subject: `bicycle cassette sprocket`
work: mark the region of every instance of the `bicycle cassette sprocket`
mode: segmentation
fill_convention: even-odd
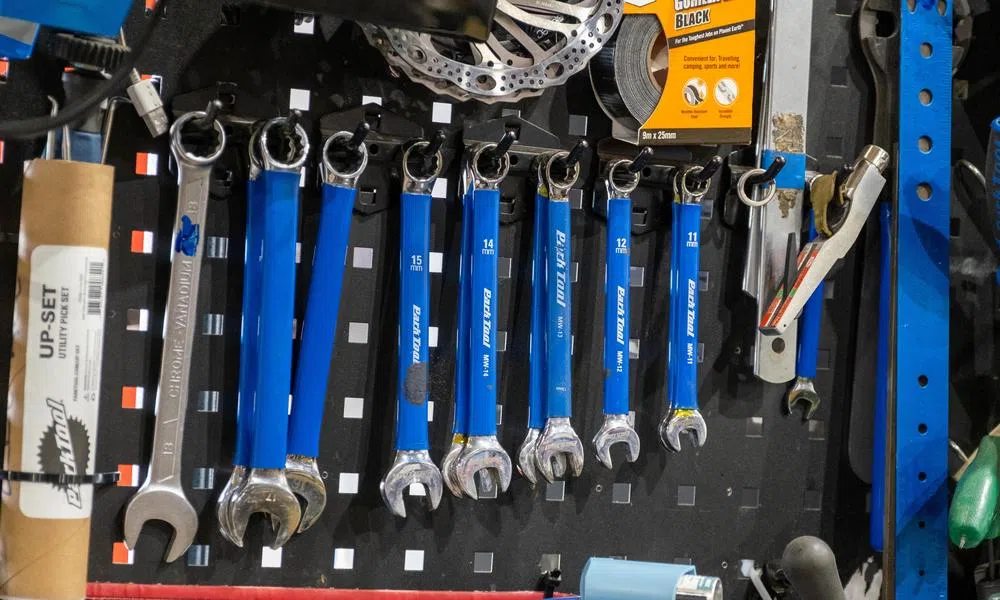
[[[405,30],[362,24],[363,29],[369,41],[383,53],[389,63],[412,79],[439,93],[461,100],[473,98],[487,103],[516,101],[522,98],[541,94],[544,89],[562,84],[572,75],[584,69],[591,58],[603,47],[622,19],[624,0],[498,0],[493,26],[487,42],[467,42]]]

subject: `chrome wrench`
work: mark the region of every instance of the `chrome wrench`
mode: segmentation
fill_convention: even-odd
[[[293,384],[292,409],[289,418],[288,445],[285,474],[292,491],[305,501],[298,532],[308,530],[319,518],[326,504],[326,487],[317,462],[330,367],[334,347],[352,215],[357,192],[357,180],[367,166],[368,154],[363,139],[368,130],[363,128],[356,133],[343,131],[333,134],[326,140],[322,152],[323,193],[318,234],[308,292],[299,357]],[[353,157],[346,171],[338,170],[331,159],[330,150],[346,148]]]
[[[668,350],[668,410],[659,427],[660,440],[669,451],[681,451],[680,433],[691,432],[696,447],[704,446],[707,436],[707,426],[699,410],[697,385],[700,240],[702,200],[709,190],[711,180],[706,180],[692,190],[688,180],[701,171],[701,167],[689,167],[677,175],[676,187],[678,195],[674,210],[673,239],[672,275],[671,292],[670,340]]]
[[[431,189],[443,166],[443,157],[436,148],[432,154],[436,165],[428,176],[415,176],[410,169],[410,155],[430,148],[430,142],[422,141],[412,145],[404,152],[403,161],[404,180],[401,201],[400,292],[395,460],[379,486],[386,505],[395,516],[406,518],[403,492],[413,484],[424,485],[431,511],[438,507],[443,491],[442,474],[430,457],[427,418],[429,352],[427,343],[430,296],[429,266]]]
[[[260,180],[263,190],[264,217],[261,272],[257,386],[254,407],[252,446],[245,484],[232,496],[230,513],[233,537],[243,539],[250,516],[255,513],[267,513],[277,533],[271,548],[280,548],[297,529],[301,518],[300,506],[285,477],[288,428],[288,404],[292,375],[292,328],[294,307],[300,171],[308,155],[310,147],[308,136],[295,117],[271,119],[261,129],[259,147],[264,167]],[[292,150],[290,162],[281,162],[274,158],[270,144],[275,133],[287,138]]]
[[[582,442],[572,426],[572,366],[571,362],[572,344],[571,322],[572,318],[570,267],[570,210],[568,193],[579,177],[579,166],[569,169],[564,166],[570,152],[562,151],[549,155],[541,166],[540,181],[544,183],[548,204],[546,242],[546,285],[547,289],[545,349],[546,353],[545,424],[536,444],[536,466],[546,481],[551,482],[555,479],[553,463],[561,455],[566,459],[574,477],[578,477],[582,472],[585,456]]]
[[[479,144],[469,163],[473,178],[473,195],[472,244],[469,349],[469,409],[468,434],[464,448],[455,465],[458,482],[464,493],[474,499],[480,498],[475,476],[489,477],[500,491],[508,490],[512,475],[512,461],[497,439],[496,401],[497,397],[496,349],[498,306],[498,255],[500,184],[506,176],[510,166],[508,150],[513,140],[513,134],[508,134],[499,143]],[[493,173],[485,173],[485,168],[491,169]]]
[[[592,441],[598,461],[609,469],[613,468],[610,451],[613,444],[622,443],[627,446],[627,462],[636,462],[640,450],[640,439],[629,419],[630,396],[629,391],[629,364],[630,290],[632,206],[631,194],[639,184],[641,168],[633,171],[634,160],[616,160],[609,165],[606,184],[608,189],[604,341],[604,422]]]
[[[198,515],[184,493],[181,456],[189,391],[189,380],[204,241],[200,231],[206,217],[212,166],[223,153],[226,141],[224,129],[215,117],[220,105],[213,102],[207,110],[188,113],[180,117],[170,129],[171,151],[178,166],[178,201],[172,245],[173,250],[169,290],[164,318],[163,351],[156,397],[156,414],[152,456],[145,481],[127,505],[124,520],[124,541],[131,550],[135,548],[143,526],[148,520],[159,520],[170,524],[174,531],[164,560],[171,563],[181,556],[193,542],[198,526]],[[182,144],[183,129],[196,121],[208,121],[215,134],[215,146],[207,156],[191,154]]]

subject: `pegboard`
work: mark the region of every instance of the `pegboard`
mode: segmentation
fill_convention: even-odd
[[[430,513],[411,502],[406,521],[394,518],[382,504],[377,485],[392,461],[398,276],[398,205],[371,215],[354,214],[319,461],[327,483],[328,503],[320,522],[276,552],[263,547],[272,535],[262,517],[252,520],[243,551],[224,541],[216,530],[215,501],[228,476],[235,430],[245,193],[245,145],[230,144],[220,168],[234,173],[233,186],[216,186],[210,206],[183,459],[186,493],[201,517],[198,534],[187,556],[170,565],[160,562],[171,533],[165,525],[148,523],[133,553],[121,544],[123,508],[142,480],[152,441],[153,413],[176,192],[165,140],[151,141],[141,122],[126,106],[118,113],[109,147],[116,178],[97,470],[121,470],[120,484],[96,493],[89,576],[92,581],[181,584],[480,590],[532,589],[541,571],[561,567],[566,591],[578,590],[580,571],[590,555],[694,564],[700,573],[722,577],[728,598],[743,598],[749,582],[740,575],[740,561],[777,559],[786,543],[800,534],[821,535],[837,548],[842,572],[849,573],[868,558],[863,487],[843,460],[854,345],[856,260],[846,261],[827,291],[817,388],[824,401],[811,422],[783,414],[786,387],[763,384],[748,374],[754,309],[740,289],[746,221],[729,228],[720,219],[724,194],[703,206],[699,398],[709,431],[706,446],[668,455],[655,433],[665,407],[670,221],[632,240],[632,405],[643,448],[638,462],[628,465],[616,448],[614,472],[602,468],[590,453],[590,441],[601,422],[604,223],[591,209],[597,173],[593,168],[574,197],[572,222],[574,425],[589,452],[583,477],[533,489],[516,474],[509,492],[494,500],[458,500],[446,493],[438,510]],[[567,147],[581,136],[594,143],[611,132],[584,74],[541,97],[512,105],[455,104],[391,73],[354,25],[329,18],[306,19],[281,11],[215,0],[172,5],[139,69],[160,76],[166,98],[229,81],[270,105],[274,116],[299,108],[317,146],[319,117],[373,101],[425,127],[452,130],[513,111],[560,136]],[[852,2],[816,2],[811,94],[808,151],[825,171],[851,161],[866,142],[867,70],[852,42]],[[455,164],[445,173],[432,207],[430,424],[431,454],[439,462],[450,441],[461,213]],[[513,457],[526,431],[531,224],[530,219],[500,226],[499,381],[500,440]],[[39,146],[9,143],[0,181],[9,199],[0,210],[3,298],[12,298],[20,165]],[[6,115],[42,113],[42,91],[59,84],[18,63],[0,92],[0,111]],[[304,177],[297,315],[301,318],[318,218],[320,192],[312,159]],[[768,2],[759,2],[758,59],[762,53]],[[0,322],[0,342],[9,344],[9,310]],[[129,17],[129,31],[144,25],[139,8]]]

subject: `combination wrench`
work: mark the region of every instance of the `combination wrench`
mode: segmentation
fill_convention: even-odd
[[[256,389],[258,350],[258,322],[260,307],[260,280],[263,237],[262,232],[264,212],[262,190],[259,179],[263,166],[257,147],[261,128],[256,127],[251,134],[248,150],[249,168],[247,188],[247,218],[246,222],[240,358],[236,423],[236,436],[233,460],[233,470],[217,501],[217,515],[220,532],[224,538],[242,548],[242,540],[232,533],[231,503],[234,493],[241,488],[246,479],[252,435],[254,400]]]
[[[318,520],[326,504],[326,487],[317,462],[330,367],[335,341],[352,215],[357,192],[357,180],[367,166],[368,152],[363,140],[370,129],[366,123],[354,133],[344,131],[333,134],[326,141],[322,150],[323,193],[318,234],[314,254],[298,363],[293,383],[292,408],[289,418],[288,445],[285,474],[291,490],[305,501],[298,532],[306,531]],[[338,170],[334,163],[346,163],[345,170]],[[336,161],[330,154],[337,151]]]
[[[803,416],[805,420],[810,420],[820,403],[820,398],[815,388],[815,380],[817,369],[818,352],[825,288],[825,284],[821,281],[816,290],[809,299],[799,319],[799,345],[796,360],[796,378],[787,396],[787,411],[791,414],[799,402],[808,403]],[[810,241],[814,241],[818,237],[814,221],[810,218]]]
[[[697,384],[700,241],[702,202],[710,187],[710,179],[698,180],[697,175],[702,172],[702,167],[690,167],[677,174],[675,181],[676,200],[673,209],[672,257],[668,357],[668,410],[659,427],[660,440],[669,451],[681,451],[680,433],[691,432],[696,447],[704,446],[707,436],[707,426],[699,410]],[[700,181],[692,191],[688,180]]]
[[[285,473],[289,417],[288,404],[292,375],[292,328],[294,309],[300,171],[309,153],[310,143],[305,129],[297,123],[297,116],[272,119],[263,126],[258,145],[264,168],[260,176],[264,208],[260,286],[260,302],[256,393],[253,410],[252,439],[248,473],[242,487],[235,491],[230,502],[231,533],[235,539],[242,540],[252,513],[267,513],[277,533],[271,547],[280,548],[299,527],[301,512],[298,500],[289,486]],[[289,162],[277,161],[272,152],[272,142],[286,143],[291,150]]]
[[[403,492],[413,484],[423,485],[431,511],[439,506],[443,490],[442,474],[430,457],[427,417],[429,355],[428,346],[430,290],[429,266],[431,189],[443,166],[443,155],[427,141],[420,141],[408,147],[403,156],[403,193],[401,198],[400,283],[398,342],[398,380],[397,384],[395,458],[380,484],[380,491],[386,505],[395,516],[406,518]],[[410,159],[429,153],[434,163],[430,175],[416,176],[411,169]]]
[[[489,478],[500,492],[508,489],[512,475],[512,461],[497,438],[497,388],[496,349],[498,306],[498,255],[500,184],[507,175],[510,165],[508,151],[515,138],[509,132],[500,142],[479,145],[468,162],[473,181],[472,242],[469,348],[468,375],[469,379],[468,434],[464,448],[455,465],[457,480],[463,492],[474,500],[480,498],[475,478]]]
[[[152,456],[145,481],[127,505],[124,520],[124,541],[128,548],[135,549],[143,526],[149,520],[162,520],[172,526],[173,532],[164,561],[172,562],[184,554],[193,541],[198,528],[198,515],[184,493],[182,481],[182,450],[185,420],[189,395],[190,370],[204,243],[201,230],[206,217],[212,166],[222,155],[226,142],[224,129],[215,116],[221,106],[218,102],[209,105],[208,110],[188,113],[179,118],[170,129],[171,151],[178,167],[178,203],[171,247],[173,251],[168,295],[164,318],[163,348],[156,397],[156,413]],[[210,152],[206,155],[196,155],[185,149],[182,139],[188,126],[207,122],[214,135]]]
[[[622,443],[626,445],[628,462],[636,462],[640,449],[640,439],[629,419],[630,396],[629,375],[630,286],[632,209],[631,193],[638,187],[644,154],[634,161],[622,159],[610,163],[606,182],[608,198],[607,205],[607,227],[604,336],[604,422],[592,441],[598,461],[609,469],[613,468],[610,450],[614,444]]]
[[[578,164],[567,167],[569,152],[561,151],[547,156],[539,165],[539,186],[544,185],[543,194],[548,200],[546,242],[546,324],[545,349],[546,356],[545,375],[545,425],[535,445],[535,462],[539,473],[550,483],[556,478],[552,462],[563,455],[574,477],[579,477],[583,468],[585,456],[583,445],[572,425],[572,338],[571,327],[572,317],[570,265],[570,209],[568,193],[578,179],[580,171]]]

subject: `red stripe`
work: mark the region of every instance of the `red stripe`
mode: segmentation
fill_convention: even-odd
[[[154,600],[190,600],[210,598],[224,600],[236,599],[279,600],[540,600],[543,596],[541,592],[449,592],[427,591],[357,590],[338,590],[319,588],[236,587],[230,586],[193,586],[99,583],[89,583],[87,587],[87,597],[95,600],[131,598]],[[561,598],[567,594],[556,594]]]

